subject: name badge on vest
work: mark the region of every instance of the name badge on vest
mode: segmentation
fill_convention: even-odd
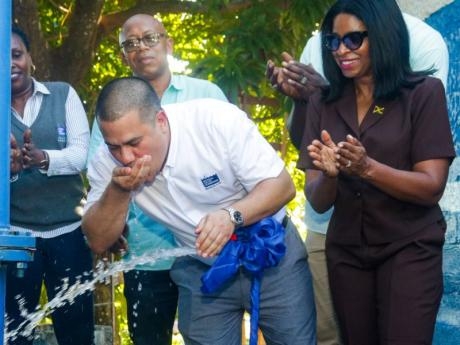
[[[221,182],[218,175],[217,174],[213,174],[213,175],[202,178],[201,181],[204,187],[207,189],[211,188],[217,185]]]

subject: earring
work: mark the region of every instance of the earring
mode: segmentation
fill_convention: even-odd
[[[31,74],[33,75],[35,73],[36,69],[35,65],[33,63],[31,66]]]

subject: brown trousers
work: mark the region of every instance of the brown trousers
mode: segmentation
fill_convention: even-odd
[[[445,221],[439,221],[404,239],[384,245],[343,246],[328,239],[326,247],[329,277],[332,296],[341,331],[342,339],[345,345],[432,345],[433,332],[443,290],[442,261],[442,249],[444,241]]]

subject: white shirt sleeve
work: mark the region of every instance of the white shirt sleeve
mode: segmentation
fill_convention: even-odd
[[[88,163],[87,177],[89,182],[90,188],[86,199],[86,203],[84,207],[84,212],[92,206],[101,197],[111,180],[113,170],[117,165],[117,164],[108,151],[105,145],[101,145],[95,153],[94,158]]]
[[[409,33],[410,43],[410,62],[412,70],[417,71],[427,70],[435,68],[436,72],[433,75],[441,80],[446,88],[447,84],[448,71],[449,67],[449,58],[447,46],[441,34],[436,30],[422,20],[405,13],[403,15]]]
[[[311,64],[314,69],[320,74],[324,77],[323,64],[322,60],[321,39],[321,34],[318,32],[311,37],[307,42],[302,53],[299,61],[305,65]]]
[[[76,174],[84,170],[86,163],[90,135],[89,126],[85,110],[79,97],[73,88],[69,85],[69,93],[65,104],[66,114],[66,138],[67,142],[65,148],[61,150],[46,150],[49,156],[49,167],[47,173],[48,176],[59,175],[65,175]]]

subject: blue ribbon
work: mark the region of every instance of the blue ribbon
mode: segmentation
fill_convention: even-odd
[[[212,266],[201,278],[202,283],[201,292],[208,294],[216,291],[237,272],[241,266],[252,274],[251,294],[250,345],[256,345],[258,336],[259,305],[261,281],[264,269],[276,266],[284,255],[286,250],[284,242],[284,228],[278,221],[271,217],[267,217],[252,225],[237,229],[230,239],[224,247]]]

